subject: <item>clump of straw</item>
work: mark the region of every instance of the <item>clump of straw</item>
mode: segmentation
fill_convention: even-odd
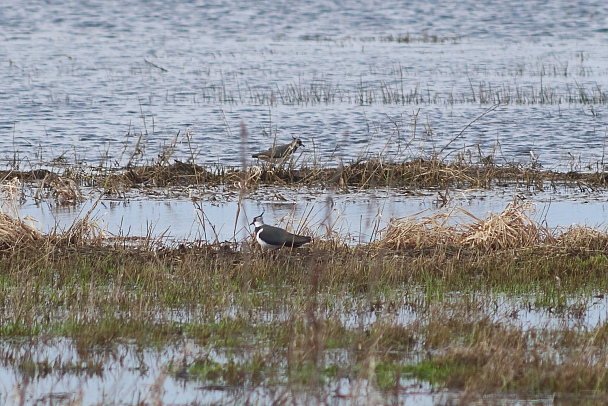
[[[608,249],[608,234],[605,230],[601,230],[587,226],[574,225],[569,227],[556,238],[556,244],[566,247],[576,247],[591,250],[604,250]]]
[[[34,242],[42,238],[42,233],[35,225],[35,219],[28,217],[22,220],[19,216],[18,207],[18,201],[21,197],[19,178],[15,178],[0,185],[0,197],[2,200],[0,207],[0,247],[7,248]]]
[[[448,225],[449,213],[441,213],[434,216],[419,218],[409,218],[390,223],[386,229],[382,231],[382,238],[375,244],[380,248],[396,249],[421,248],[430,247],[445,244],[454,244],[459,240],[458,231],[453,227]]]
[[[464,230],[461,243],[462,245],[487,249],[498,249],[517,248],[534,246],[548,241],[547,239],[552,237],[550,231],[545,227],[531,219],[531,215],[535,214],[535,207],[533,203],[527,202],[521,203],[509,203],[505,209],[499,214],[489,214],[484,219],[480,219],[468,214],[476,220],[472,225],[463,225]]]
[[[461,208],[455,208],[446,213],[441,213],[420,219],[412,218],[391,223],[383,233],[383,237],[376,243],[379,247],[393,249],[416,248],[426,248],[441,245],[453,245],[486,249],[501,249],[527,247],[540,244],[549,240],[553,241],[553,237],[548,229],[530,218],[534,211],[534,205],[528,202],[520,203],[508,203],[506,208],[499,214],[490,213],[484,218],[479,218]],[[461,220],[463,216],[474,221],[470,224]]]
[[[66,177],[62,177],[53,173],[49,173],[43,180],[40,188],[36,193],[36,199],[40,198],[40,191],[46,187],[48,187],[52,192],[51,194],[58,204],[63,205],[72,205],[84,200],[84,197],[77,183],[72,179]]]

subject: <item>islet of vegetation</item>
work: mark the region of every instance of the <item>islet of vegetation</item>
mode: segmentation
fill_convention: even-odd
[[[578,325],[594,298],[602,298],[607,289],[608,235],[605,230],[580,226],[553,230],[531,219],[532,204],[515,199],[504,211],[478,219],[460,208],[420,219],[405,219],[391,223],[378,240],[366,245],[351,246],[338,236],[317,239],[305,249],[261,252],[251,241],[215,243],[193,242],[154,242],[142,237],[106,238],[86,214],[67,230],[43,233],[17,213],[21,182],[35,182],[39,197],[55,199],[58,204],[77,204],[82,198],[81,187],[96,187],[111,195],[132,188],[209,183],[233,184],[237,191],[270,182],[280,184],[331,185],[339,194],[351,187],[377,187],[436,188],[448,200],[450,190],[461,187],[488,187],[515,182],[531,188],[572,187],[603,188],[606,182],[603,173],[556,173],[518,166],[499,167],[489,161],[479,166],[420,159],[402,163],[362,162],[326,169],[263,166],[253,169],[206,168],[182,163],[127,168],[123,171],[103,174],[67,169],[60,174],[47,170],[5,173],[0,221],[0,301],[2,305],[0,336],[5,343],[20,343],[52,337],[72,340],[83,363],[37,360],[30,355],[15,356],[11,345],[5,345],[1,366],[20,370],[25,381],[55,373],[104,374],[98,354],[121,344],[153,349],[190,343],[224,353],[223,360],[209,356],[187,361],[174,359],[165,369],[172,379],[196,380],[215,388],[275,388],[322,397],[324,389],[341,378],[367,382],[387,400],[399,395],[410,382],[427,382],[433,389],[456,391],[458,400],[480,399],[489,394],[516,395],[521,398],[540,396],[582,396],[590,405],[605,402],[608,389],[606,324]],[[518,325],[517,315],[498,312],[500,295],[517,299],[522,311],[546,312],[559,321],[560,328]],[[186,322],[171,316],[176,309],[192,315]]]

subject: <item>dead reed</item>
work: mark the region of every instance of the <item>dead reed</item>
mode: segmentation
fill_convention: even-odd
[[[22,219],[19,218],[18,202],[21,192],[20,186],[21,184],[18,178],[13,178],[12,180],[4,182],[0,187],[0,196],[2,200],[0,207],[0,245],[6,249],[12,249],[22,245],[37,244],[44,238],[41,232],[35,225],[35,220],[30,218]]]
[[[520,203],[514,202],[509,204],[500,214],[489,214],[484,218],[478,218],[460,207],[453,208],[448,211],[420,219],[410,218],[399,221],[394,221],[389,225],[382,238],[374,245],[380,248],[397,250],[407,248],[414,248],[419,249],[446,245],[475,248],[486,250],[502,250],[512,248],[528,248],[538,246],[542,244],[552,245],[557,241],[553,231],[533,220],[530,215],[534,213],[534,204],[527,202]],[[571,228],[562,240],[576,241],[572,237],[577,234],[579,239],[597,239],[599,232],[585,228],[580,228],[576,231]],[[473,222],[466,222],[462,217],[469,218]]]
[[[245,398],[252,388],[289,389],[291,396],[310,394],[319,399],[339,380],[348,378],[378,392],[381,399],[402,398],[403,378],[429,383],[433,389],[457,390],[466,399],[501,394],[591,393],[593,399],[604,399],[608,389],[604,365],[608,357],[604,324],[580,327],[572,320],[582,320],[594,297],[608,288],[606,276],[608,233],[587,227],[549,229],[531,220],[532,204],[514,201],[500,213],[478,218],[459,208],[430,217],[392,222],[378,242],[351,247],[337,239],[319,240],[304,249],[266,253],[225,244],[163,244],[106,237],[87,213],[69,229],[43,233],[18,214],[20,183],[16,178],[2,187],[4,205],[0,220],[0,303],[11,303],[0,308],[0,340],[35,346],[37,341],[55,337],[69,340],[81,360],[101,377],[114,366],[99,362],[99,354],[133,344],[139,351],[178,345],[211,348],[222,354],[221,359],[201,355],[173,359],[159,375],[166,379],[200,382],[220,388],[236,388]],[[50,361],[7,350],[0,352],[0,367],[18,369],[26,381],[62,374],[83,374],[83,368],[72,367],[72,361]],[[558,328],[518,326],[517,314],[523,311],[547,312],[557,319]],[[498,311],[501,301],[495,294],[520,297],[512,308]],[[254,178],[248,177],[240,181],[249,184]],[[175,318],[176,312],[188,316]],[[369,179],[369,171],[360,179]]]
[[[335,167],[309,166],[303,162],[302,166],[265,164],[249,167],[243,175],[240,168],[216,165],[205,166],[177,161],[171,164],[132,167],[124,170],[114,169],[101,171],[94,167],[81,167],[58,173],[47,170],[17,171],[0,172],[3,178],[15,178],[37,187],[36,198],[51,197],[61,204],[75,204],[83,199],[81,186],[101,188],[109,195],[121,195],[132,189],[143,190],[156,187],[199,185],[211,186],[216,185],[236,186],[244,176],[251,187],[264,184],[334,187],[344,191],[349,187],[365,188],[388,187],[435,189],[446,190],[458,188],[489,188],[507,184],[517,184],[532,189],[542,190],[563,187],[594,190],[607,187],[607,178],[603,174],[578,172],[560,173],[519,165],[498,165],[487,162],[479,164],[464,162],[458,155],[455,160],[447,163],[438,158],[425,160],[420,158],[402,162],[386,162],[376,158],[357,161]]]

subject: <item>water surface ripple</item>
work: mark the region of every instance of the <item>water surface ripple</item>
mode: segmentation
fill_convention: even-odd
[[[3,165],[45,162],[58,158],[117,166],[126,165],[141,133],[143,160],[154,160],[175,142],[174,159],[194,158],[197,162],[239,165],[240,122],[248,128],[247,153],[271,146],[275,134],[280,142],[300,135],[307,143],[301,159],[334,166],[336,157],[348,160],[380,154],[400,158],[441,152],[443,156],[463,150],[474,159],[494,153],[498,162],[529,162],[531,149],[544,167],[563,170],[603,170],[607,126],[608,6],[603,1],[493,2],[482,7],[475,1],[416,2],[406,5],[397,1],[308,2],[300,4],[267,1],[181,2],[49,2],[33,1],[0,4],[0,136]],[[495,103],[500,107],[474,121]]]
[[[492,154],[496,163],[530,163],[533,158],[547,170],[604,171],[608,121],[608,3],[604,0],[495,1],[482,4],[477,1],[341,1],[168,1],[86,2],[28,0],[0,3],[0,167],[27,169],[57,160],[121,168],[133,159],[136,164],[190,159],[199,164],[239,165],[243,142],[247,155],[272,146],[275,135],[280,143],[299,135],[307,146],[296,154],[299,163],[333,166],[339,162],[378,156],[394,160],[433,155],[475,162]],[[331,218],[337,231],[354,243],[371,241],[390,218],[435,212],[437,196],[431,191],[414,197],[402,191],[374,190],[342,195],[306,189],[286,191],[261,189],[250,194],[243,207],[243,218],[235,222],[236,198],[214,200],[200,191],[161,191],[158,199],[131,197],[102,200],[91,215],[111,234],[165,236],[175,239],[242,240],[250,236],[246,222],[267,208],[266,220],[271,224],[300,226],[299,220],[309,216],[309,233],[322,238],[323,222]],[[161,401],[174,404],[231,403],[230,392],[203,389],[198,383],[184,384],[161,372],[169,361],[207,353],[200,347],[133,350],[119,345],[114,361],[102,358],[104,376],[54,373],[33,381],[24,391],[28,403],[80,399],[82,404],[152,399],[150,392],[159,379],[165,379]],[[528,193],[525,197],[538,203],[537,220],[554,227],[580,223],[605,225],[606,194],[570,190],[549,195]],[[526,312],[527,299],[498,298],[499,316],[520,328],[560,328],[564,321],[584,328],[606,321],[606,299],[581,302],[581,316],[567,314],[559,319],[541,309]],[[58,337],[45,343],[0,341],[4,355],[53,361],[64,356],[68,366],[81,361],[72,342]],[[29,194],[20,214],[38,218],[45,232],[56,226],[67,228],[91,207],[91,200],[75,207],[59,207],[52,202],[36,203]],[[514,195],[528,192],[507,188],[493,191],[452,191],[456,203],[476,216],[501,211]],[[18,403],[19,386],[29,382],[17,365],[0,366],[0,401]],[[417,395],[403,394],[406,404],[445,404],[444,397],[425,386]],[[202,223],[190,195],[197,196],[208,220]],[[247,398],[269,401],[270,395],[263,391]],[[403,311],[400,322],[407,325],[412,316]],[[245,124],[249,137],[241,139],[241,123]],[[339,381],[330,389],[337,394]]]

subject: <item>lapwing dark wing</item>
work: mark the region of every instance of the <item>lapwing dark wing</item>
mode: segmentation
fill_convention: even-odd
[[[304,145],[300,139],[301,138],[293,138],[293,140],[288,144],[279,145],[262,152],[257,153],[252,155],[252,157],[268,161],[285,158],[292,154],[296,151],[298,147],[303,147]]]
[[[255,228],[255,238],[262,248],[272,250],[284,247],[290,247],[297,248],[304,244],[312,242],[312,238],[308,236],[304,236],[293,234],[281,228],[264,224],[263,217],[263,212],[262,214],[254,218],[252,224]]]

